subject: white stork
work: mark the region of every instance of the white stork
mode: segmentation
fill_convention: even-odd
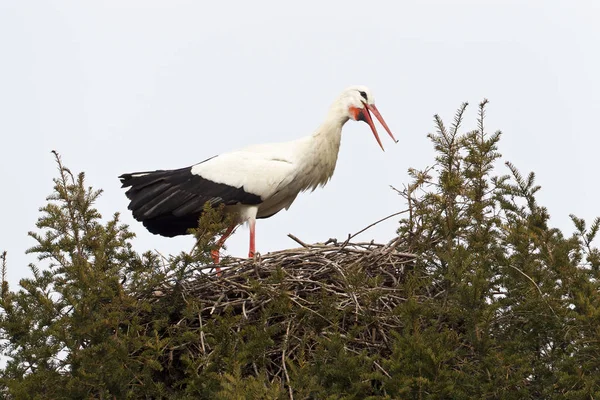
[[[250,234],[249,257],[255,257],[255,219],[271,217],[283,209],[288,209],[299,193],[325,185],[333,175],[338,155],[343,125],[350,119],[368,123],[379,145],[383,148],[370,113],[376,117],[395,142],[397,142],[375,105],[373,96],[366,86],[352,86],[342,92],[331,106],[324,121],[312,135],[289,142],[257,145],[215,156],[192,166],[173,170],[159,170],[148,172],[127,173],[120,176],[122,187],[129,187],[126,194],[130,201],[128,209],[132,211],[134,218],[142,223],[151,233],[169,237],[187,234],[190,228],[196,228],[205,203],[209,202],[212,206],[225,205],[225,212],[234,214],[234,222],[217,242],[217,248],[211,253],[215,264],[219,264],[219,249],[238,225],[248,222]]]

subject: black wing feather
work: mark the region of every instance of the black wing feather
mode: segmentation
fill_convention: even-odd
[[[204,206],[208,202],[211,206],[240,204],[255,205],[263,202],[260,196],[247,192],[241,187],[235,187],[211,181],[191,172],[191,167],[173,170],[161,170],[124,174],[119,177],[123,188],[129,187],[125,195],[131,200],[128,208],[132,213],[135,219],[141,222],[152,233],[170,237],[187,234],[188,229],[196,227]]]

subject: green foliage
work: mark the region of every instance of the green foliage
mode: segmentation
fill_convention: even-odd
[[[117,213],[105,224],[93,204],[101,192],[85,186],[84,174],[73,175],[56,154],[59,176],[37,223],[38,231],[28,233],[37,243],[28,251],[47,264],[45,268],[29,265],[33,278],[21,279],[19,291],[10,291],[5,278],[2,285],[0,327],[3,340],[2,352],[10,358],[2,373],[1,382],[13,398],[103,398],[110,396],[120,398],[167,392],[153,376],[163,368],[161,360],[174,341],[182,341],[182,336],[168,337],[169,330],[178,331],[168,316],[180,305],[176,303],[150,302],[147,296],[168,281],[185,279],[196,267],[196,263],[209,259],[208,252],[213,244],[213,236],[220,228],[217,211],[206,213],[203,219],[204,235],[191,255],[185,253],[165,260],[152,252],[140,255],[132,250],[131,240],[134,235],[120,221]],[[155,317],[152,321],[147,320],[150,313]],[[6,267],[3,254],[3,276]]]
[[[524,175],[509,161],[502,166],[498,146],[502,133],[487,134],[484,127],[486,102],[481,102],[475,130],[460,132],[467,106],[462,104],[449,128],[435,115],[436,132],[429,135],[437,155],[433,166],[422,170],[410,169],[411,182],[399,192],[409,207],[398,228],[397,248],[417,255],[416,260],[403,266],[403,276],[397,283],[402,299],[396,307],[383,308],[384,314],[369,313],[386,290],[379,279],[367,276],[364,270],[348,264],[343,271],[348,293],[323,290],[309,293],[304,306],[291,299],[283,265],[266,278],[255,278],[245,287],[260,304],[258,317],[247,319],[233,308],[220,313],[206,313],[202,296],[186,296],[185,287],[193,279],[219,280],[209,273],[214,239],[229,223],[220,210],[207,207],[195,233],[198,242],[191,252],[165,257],[153,252],[139,254],[132,248],[133,235],[115,213],[107,222],[93,206],[101,192],[86,186],[83,174],[73,175],[57,155],[58,176],[31,237],[36,244],[29,250],[40,262],[29,266],[32,277],[21,280],[19,290],[11,290],[6,282],[7,256],[1,254],[2,280],[0,291],[0,350],[10,359],[0,372],[0,390],[6,398],[23,399],[72,398],[258,399],[303,398],[326,399],[474,399],[585,399],[600,398],[600,252],[593,244],[600,229],[600,217],[589,224],[572,214],[575,232],[569,235],[549,226],[549,211],[538,203],[534,173]],[[366,331],[385,329],[385,340],[378,346],[357,346]],[[336,308],[341,298],[350,299],[362,290],[363,311]],[[294,352],[294,358],[273,350],[282,348]],[[399,328],[386,328],[386,321],[398,321]],[[507,168],[508,175],[494,175],[498,167]]]
[[[409,216],[400,223],[399,234],[407,240],[409,250],[422,255],[412,273],[421,290],[426,289],[428,295],[422,302],[412,304],[418,311],[408,313],[407,328],[399,337],[395,357],[401,362],[391,362],[392,371],[399,367],[398,380],[403,382],[397,394],[403,397],[453,398],[597,398],[600,394],[600,348],[597,319],[600,308],[598,249],[590,246],[600,228],[598,218],[588,230],[584,221],[572,216],[578,232],[569,237],[548,226],[549,212],[536,201],[535,175],[522,176],[515,166],[506,162],[510,175],[497,176],[491,175],[500,157],[497,148],[501,133],[487,134],[484,129],[486,100],[480,104],[477,129],[463,134],[458,133],[466,106],[460,108],[450,129],[446,128],[439,117],[435,117],[437,133],[429,135],[438,154],[435,166],[422,171],[410,170],[413,181],[402,193],[409,205]]]

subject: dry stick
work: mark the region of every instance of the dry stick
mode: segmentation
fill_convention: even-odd
[[[410,211],[407,209],[402,211],[394,213],[372,223],[366,227],[359,231],[351,235],[349,233],[348,237],[340,247],[343,248],[347,245],[351,239],[364,232],[372,227],[393,217]],[[306,248],[315,247],[310,245],[309,245],[304,242],[292,234],[288,234],[288,238],[289,237],[303,247]],[[337,244],[336,240],[329,238],[325,243],[325,245],[332,243]]]
[[[288,238],[289,237],[293,240],[299,244],[303,247],[306,248],[307,248],[311,247],[299,239],[295,236],[291,234],[288,234]]]
[[[218,307],[225,296],[225,292],[224,294],[223,292],[214,304],[210,312],[211,316],[213,314],[216,308],[217,307]]]
[[[291,319],[288,323],[288,324],[284,340],[284,343],[282,351],[282,365],[285,376],[287,383],[290,399],[291,400],[293,400],[293,391],[290,382],[290,380],[286,365],[286,357],[285,359],[286,348],[288,344],[290,327],[291,323]]]
[[[201,312],[198,313],[199,320],[200,334],[201,346],[203,353],[204,356],[206,353],[204,338],[204,334],[203,323],[202,319]]]
[[[349,235],[345,242],[341,245],[342,249],[344,247],[348,244],[351,239],[364,232],[374,226],[395,216],[405,213],[409,211],[408,209],[402,211],[394,213],[383,218],[369,225],[361,230],[357,232],[352,235]]]
[[[304,309],[318,316],[328,323],[332,326],[334,325],[333,322],[322,315],[318,312],[313,310],[312,309],[305,306],[300,303],[295,299],[292,297],[290,297],[290,300],[297,305],[303,309]]]
[[[391,377],[388,372],[375,361],[374,360],[374,365],[381,371],[389,378],[391,379]]]

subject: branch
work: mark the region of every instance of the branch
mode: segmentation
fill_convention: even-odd
[[[351,239],[364,232],[374,226],[395,216],[400,215],[409,211],[409,209],[407,209],[402,211],[394,213],[383,218],[371,224],[359,231],[349,236],[345,243],[347,244]]]
[[[292,234],[288,234],[288,238],[289,237],[296,242],[301,245],[301,246],[305,248],[307,248],[311,247]]]

